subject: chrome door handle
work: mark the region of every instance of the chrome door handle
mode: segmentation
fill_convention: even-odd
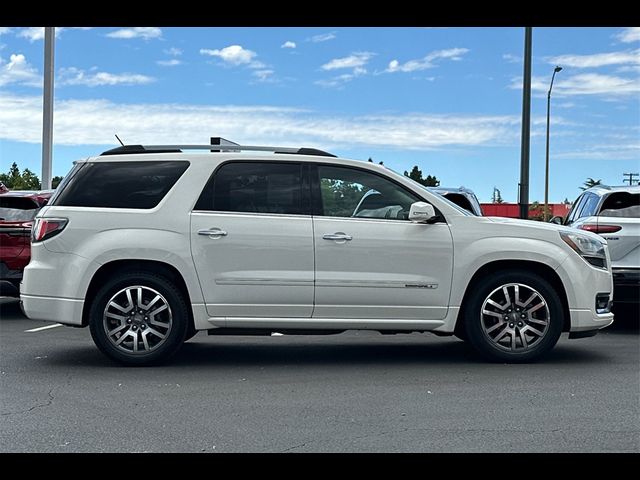
[[[338,233],[332,234],[325,234],[323,235],[323,239],[327,240],[342,241],[350,241],[352,240],[352,236],[339,232]]]
[[[200,235],[207,236],[219,238],[220,237],[227,236],[227,232],[218,228],[215,228],[211,229],[205,229],[197,231],[198,235]]]

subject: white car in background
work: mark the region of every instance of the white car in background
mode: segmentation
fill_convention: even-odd
[[[585,231],[591,232],[601,235],[608,243],[611,259],[614,284],[614,303],[631,303],[640,304],[640,186],[618,186],[612,187],[599,185],[588,189],[577,198],[564,221],[565,225]]]
[[[430,332],[463,338],[484,356],[495,361],[524,362],[540,358],[556,344],[563,330],[571,338],[590,337],[613,322],[610,304],[613,287],[607,243],[597,235],[547,223],[476,216],[399,173],[369,162],[344,159],[313,149],[241,146],[220,141],[217,146],[125,146],[76,162],[50,202],[38,213],[32,232],[32,260],[25,269],[20,300],[27,316],[79,327],[89,327],[95,343],[104,354],[124,364],[141,365],[165,360],[196,332],[205,330],[212,335],[323,334],[355,329],[393,333]],[[206,153],[183,153],[188,149],[202,149]]]

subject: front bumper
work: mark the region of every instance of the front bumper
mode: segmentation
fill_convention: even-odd
[[[569,332],[575,334],[569,338],[577,338],[585,336],[576,334],[605,328],[613,323],[614,314],[609,311],[600,314],[596,308],[596,297],[608,294],[610,306],[614,290],[612,271],[593,267],[586,262],[576,254],[571,254],[563,261],[556,270],[564,285],[567,295],[570,317],[570,323]],[[607,264],[611,265],[607,249]]]

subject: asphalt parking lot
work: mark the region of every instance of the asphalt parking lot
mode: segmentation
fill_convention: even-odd
[[[484,364],[462,341],[425,334],[385,336],[372,332],[347,332],[337,336],[211,337],[201,333],[188,342],[168,366],[124,369],[107,360],[94,346],[88,330],[62,327],[26,332],[50,323],[25,319],[15,304],[0,304],[0,452],[528,452],[640,452],[640,338],[636,311],[627,312],[613,327],[590,339],[568,340],[565,333],[546,361],[528,365]]]

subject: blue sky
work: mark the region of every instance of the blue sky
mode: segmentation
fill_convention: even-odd
[[[418,164],[425,174],[436,175],[445,187],[463,185],[474,190],[482,201],[489,201],[496,185],[506,201],[516,202],[519,177],[523,28],[330,28],[214,28],[117,27],[111,28],[57,28],[53,174],[65,175],[74,159],[96,154],[115,145],[115,132],[127,143],[206,143],[210,136],[222,136],[241,143],[318,147],[349,158],[373,159],[401,172]],[[552,97],[550,201],[573,200],[580,192],[579,187],[588,176],[610,184],[622,184],[622,172],[640,171],[640,27],[603,28],[533,28],[532,128],[530,200],[543,200],[546,94],[554,65],[564,66],[556,78]],[[0,27],[0,170],[5,172],[13,161],[40,174],[43,28]]]

